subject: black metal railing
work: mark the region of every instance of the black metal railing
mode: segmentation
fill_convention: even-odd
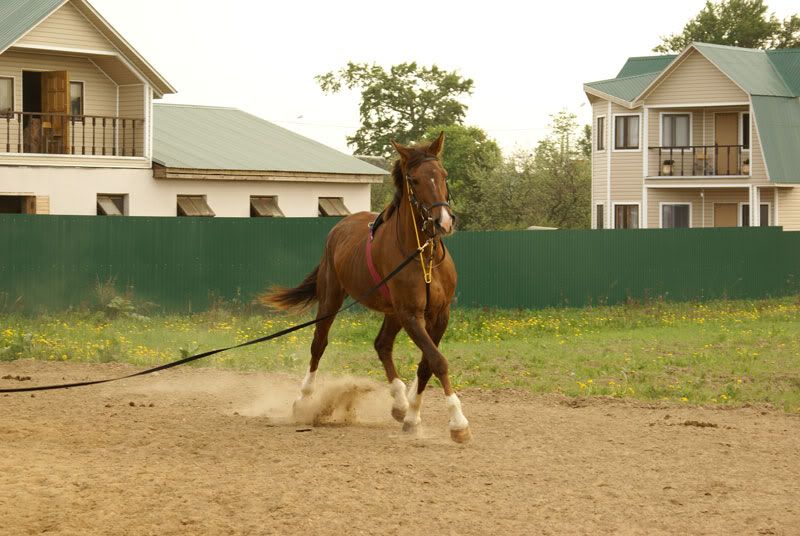
[[[144,120],[140,119],[105,116],[10,111],[12,112],[0,112],[0,150],[9,153],[46,154],[64,154],[94,156],[120,156],[139,157],[144,155]]]
[[[746,175],[750,174],[749,163],[749,158],[743,155],[744,145],[700,145],[698,146],[661,147],[650,147],[651,152],[657,151],[658,159],[658,176],[715,176]]]

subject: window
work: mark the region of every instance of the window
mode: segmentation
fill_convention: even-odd
[[[740,205],[740,225],[744,227],[750,227],[750,207],[749,203],[744,203]],[[769,218],[770,214],[770,207],[768,203],[762,203],[760,206],[760,226],[765,227],[769,226],[770,222]]]
[[[615,144],[614,148],[618,150],[634,150],[639,148],[639,115],[631,115],[627,116],[615,116]]]
[[[664,147],[687,147],[691,145],[690,136],[690,125],[691,123],[689,114],[661,114],[662,124],[662,132],[661,145]]]
[[[639,206],[634,204],[620,204],[614,206],[614,211],[615,221],[614,228],[619,229],[637,229],[639,226]]]
[[[605,151],[605,116],[601,116],[597,118],[596,135],[596,147],[597,151]]]
[[[177,212],[178,216],[191,216],[214,217],[215,214],[208,204],[205,196],[201,195],[179,195],[177,198]]]
[[[13,78],[0,78],[0,113],[3,113],[13,111],[14,107],[14,82]]]
[[[76,116],[84,115],[84,92],[83,90],[84,86],[83,82],[78,82],[70,81],[70,96],[71,104],[70,111],[71,115]]]
[[[661,204],[661,228],[690,228],[690,220],[691,204]]]
[[[596,229],[604,229],[604,204],[596,204]]]
[[[277,202],[277,197],[251,196],[250,201],[250,217],[283,217],[284,215],[280,209]]]
[[[350,211],[345,206],[342,198],[319,198],[318,210],[319,216],[345,216],[350,215]]]
[[[743,149],[750,149],[750,113],[741,113],[741,119],[742,123],[740,127],[741,137],[741,144],[743,147]]]
[[[126,196],[116,194],[112,195],[108,194],[97,194],[97,215],[116,216],[121,216],[125,214],[125,200]]]

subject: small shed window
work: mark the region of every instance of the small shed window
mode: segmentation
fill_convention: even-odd
[[[350,212],[344,204],[342,198],[319,198],[319,203],[318,207],[320,216],[346,216],[351,214]]]
[[[215,214],[208,204],[204,195],[179,195],[177,198],[177,210],[178,216],[190,216],[213,217]]]
[[[252,196],[250,199],[250,217],[283,217],[284,215],[278,206],[277,197]]]
[[[121,216],[125,213],[124,209],[125,203],[124,201],[125,195],[117,195],[99,194],[97,197],[97,215],[116,216]]]
[[[0,78],[0,113],[3,113],[12,111],[14,106],[14,95],[13,78],[4,78]]]

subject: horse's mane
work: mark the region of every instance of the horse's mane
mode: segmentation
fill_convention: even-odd
[[[402,200],[405,187],[405,180],[400,157],[394,162],[391,174],[395,188],[395,193],[392,200],[385,209],[385,218],[390,217],[395,209],[399,207]],[[422,143],[407,147],[409,154],[407,165],[408,169],[414,168],[428,158],[438,156],[430,151],[432,143]]]

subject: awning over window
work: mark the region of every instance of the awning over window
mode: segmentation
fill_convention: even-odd
[[[280,209],[277,202],[277,198],[273,197],[251,197],[251,216],[266,217],[283,217],[284,215]]]
[[[346,216],[351,214],[350,212],[344,204],[342,198],[319,198],[319,214],[322,216]]]
[[[213,217],[215,214],[208,204],[204,196],[177,196],[178,216],[198,216]]]
[[[122,212],[115,202],[108,196],[98,196],[97,199],[98,214],[102,215],[113,216],[123,216]]]

